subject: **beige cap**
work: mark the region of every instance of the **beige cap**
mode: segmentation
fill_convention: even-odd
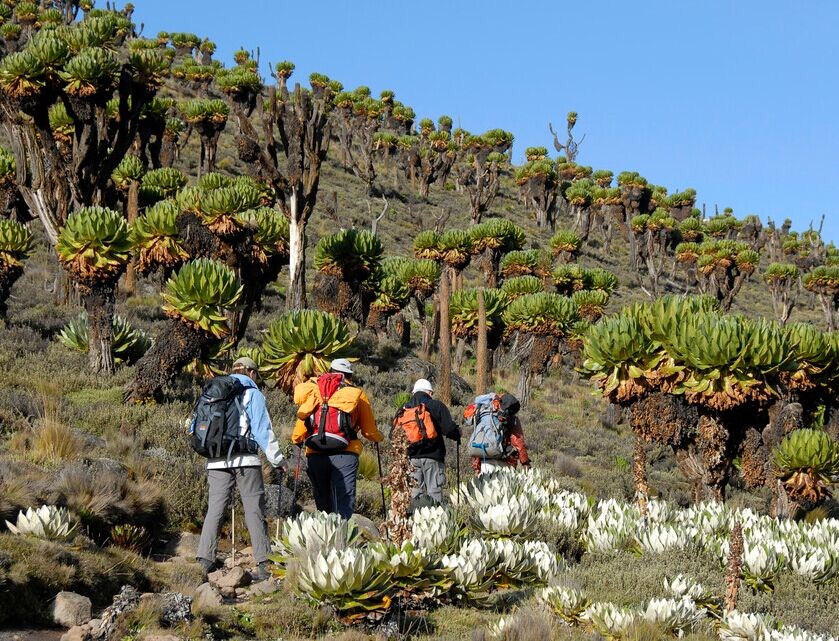
[[[259,367],[255,361],[249,357],[239,357],[233,364],[233,369],[241,368],[249,370],[259,371]]]

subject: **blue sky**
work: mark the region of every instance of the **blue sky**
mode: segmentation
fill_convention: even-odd
[[[218,43],[217,58],[228,64],[235,49],[260,47],[262,63],[292,60],[298,67],[292,79],[306,84],[310,71],[325,73],[351,89],[364,83],[377,93],[390,88],[422,118],[446,114],[475,134],[497,126],[515,133],[514,160],[520,163],[525,146],[552,145],[547,123],[563,128],[567,111],[579,113],[576,135],[586,135],[577,160],[596,169],[633,170],[673,191],[693,186],[709,210],[731,206],[740,217],[753,213],[780,221],[789,216],[799,230],[825,215],[824,236],[839,242],[839,163],[835,162],[839,143],[839,52],[834,31],[839,23],[839,3],[823,0],[794,3],[777,0],[695,1],[503,2],[499,0],[438,1],[258,1],[136,0],[135,21],[144,22],[146,36],[162,31],[191,31]]]

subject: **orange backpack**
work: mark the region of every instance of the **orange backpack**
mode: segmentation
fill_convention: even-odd
[[[401,427],[404,431],[410,444],[433,441],[437,438],[437,431],[431,416],[424,404],[420,404],[414,407],[402,407],[397,414],[393,422],[394,427]]]

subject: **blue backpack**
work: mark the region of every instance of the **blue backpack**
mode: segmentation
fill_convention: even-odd
[[[503,459],[505,449],[503,444],[505,424],[498,397],[493,392],[476,397],[474,404],[469,406],[464,413],[467,424],[473,426],[473,431],[469,441],[468,450],[469,455],[481,457],[483,459]]]

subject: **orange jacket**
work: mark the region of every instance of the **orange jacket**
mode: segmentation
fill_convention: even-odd
[[[353,429],[370,441],[379,442],[383,441],[383,436],[378,429],[369,399],[362,389],[345,383],[343,387],[336,391],[329,400],[328,404],[348,413],[351,418]],[[297,418],[292,435],[292,442],[296,444],[302,444],[309,435],[308,428],[305,421],[322,401],[317,382],[317,377],[313,377],[308,380],[295,386],[293,400],[298,407]],[[343,452],[360,454],[363,446],[360,439],[352,439]],[[305,455],[318,454],[315,450],[307,447]]]
[[[504,462],[513,467],[520,463],[525,466],[529,465],[530,461],[520,420],[516,415],[511,426],[505,431],[503,442],[506,451],[508,449],[514,450],[510,456],[503,458]],[[480,473],[482,457],[472,456],[472,468],[476,473]]]

